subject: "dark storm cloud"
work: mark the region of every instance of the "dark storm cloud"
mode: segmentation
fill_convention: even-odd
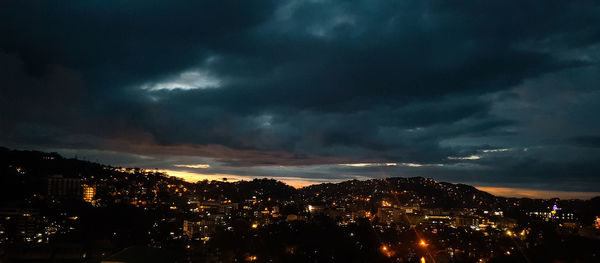
[[[578,137],[573,137],[569,139],[569,142],[576,146],[583,147],[600,148],[600,136],[576,136]]]
[[[195,63],[206,46],[228,41],[228,35],[236,35],[268,18],[273,8],[268,2],[248,1],[205,1],[194,3],[179,1],[161,2],[157,1],[5,1],[2,4],[2,32],[6,39],[3,43],[3,48],[8,52],[15,52],[21,55],[34,72],[38,66],[50,63],[60,64],[90,72],[90,77],[124,77],[113,80],[104,80],[116,83],[129,81],[135,78],[156,77]]]
[[[474,181],[505,183],[532,181],[549,172],[554,183],[562,180],[559,171],[573,170],[568,176],[598,187],[600,183],[593,175],[595,157],[565,158],[556,164],[554,155],[589,156],[597,148],[598,117],[590,112],[598,110],[598,64],[600,57],[600,7],[596,1],[558,2],[489,1],[481,2],[407,1],[323,1],[202,1],[195,3],[176,1],[5,1],[0,4],[0,80],[2,84],[0,143],[15,147],[75,149],[95,149],[109,151],[98,156],[134,154],[126,161],[143,160],[135,156],[160,156],[176,162],[177,156],[211,157],[225,166],[310,165],[356,162],[390,162],[447,165],[428,167],[387,167],[393,172]],[[309,178],[338,172],[337,168],[303,174]],[[521,150],[543,148],[535,154]],[[367,176],[378,176],[364,167]],[[496,149],[522,149],[503,152]]]

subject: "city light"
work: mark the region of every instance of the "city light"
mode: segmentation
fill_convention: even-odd
[[[388,257],[390,257],[394,255],[394,251],[391,250],[388,246],[384,245],[382,245],[381,248],[381,252]]]
[[[96,188],[92,186],[87,185],[83,184],[85,185],[82,185],[83,191],[83,200],[86,202],[90,203],[94,203],[94,199],[96,191]]]

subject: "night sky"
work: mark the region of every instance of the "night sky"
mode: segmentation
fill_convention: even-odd
[[[298,186],[313,183],[398,176],[421,176],[443,181],[467,183],[498,194],[543,196],[586,197],[600,192],[600,1],[377,1],[373,0],[333,1],[143,1],[4,1],[0,2],[0,146],[58,152],[64,155],[112,165],[164,170],[187,179],[270,177]]]

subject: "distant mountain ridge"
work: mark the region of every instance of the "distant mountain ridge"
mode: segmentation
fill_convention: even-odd
[[[438,182],[431,178],[415,177],[408,178],[398,177],[389,177],[391,178],[375,179],[363,181],[354,180],[342,182],[334,184],[320,184],[306,187],[300,190],[308,195],[313,195],[318,192],[325,196],[336,195],[369,195],[373,197],[387,198],[408,206],[415,205],[422,205],[419,203],[426,203],[424,206],[453,208],[462,207],[492,207],[506,204],[506,199],[479,190],[469,185]]]
[[[451,208],[463,207],[476,208],[493,208],[504,207],[518,200],[522,200],[526,203],[540,203],[535,199],[498,197],[469,185],[438,182],[431,178],[413,177],[409,178],[399,177],[392,177],[381,179],[373,179],[362,181],[352,180],[336,183],[324,183],[296,189],[279,181],[268,179],[256,179],[251,181],[229,182],[215,182],[221,188],[211,189],[215,197],[229,195],[245,198],[255,195],[262,196],[272,196],[279,199],[291,199],[302,195],[313,201],[318,201],[322,202],[334,196],[347,195],[378,196],[384,198],[394,198],[400,203],[410,205],[419,203],[418,199],[426,200],[424,206],[433,206]],[[161,176],[168,177],[168,175],[160,172],[148,172],[139,168],[128,168],[128,172],[123,172],[120,168],[93,162],[63,157],[57,153],[49,153],[38,151],[11,150],[0,146],[0,190],[9,190],[15,192],[31,193],[33,191],[42,191],[44,187],[42,181],[50,175],[62,175],[66,177],[80,177],[115,175],[128,176],[132,172],[141,176]],[[201,185],[207,181],[202,181],[195,184],[172,178],[183,184],[190,185]],[[315,193],[320,193],[320,197],[316,198]],[[0,198],[6,197],[0,194]]]
[[[491,204],[499,202],[499,198],[470,186],[461,184],[440,183],[428,178],[415,177],[411,178],[401,178],[374,179],[363,181],[354,180],[337,183],[325,183],[297,189],[273,180],[264,180],[244,181],[232,184],[236,189],[229,187],[222,188],[224,192],[229,188],[234,192],[250,192],[263,194],[267,191],[280,198],[288,198],[301,194],[310,196],[319,191],[326,195],[341,194],[374,194],[399,190],[427,198],[434,197],[439,205],[450,207],[465,206],[475,206],[479,203]],[[61,175],[69,177],[101,176],[109,172],[115,173],[115,167],[98,163],[63,157],[57,153],[49,153],[37,151],[31,151],[11,150],[0,146],[0,179],[5,186],[11,185],[16,186],[24,180],[31,184],[33,188],[39,188],[35,182],[52,175]],[[399,194],[400,198],[404,198],[408,195]],[[142,169],[133,167],[133,171]],[[229,183],[223,183],[225,187]],[[464,199],[469,202],[463,203]],[[168,175],[158,173],[163,176]]]

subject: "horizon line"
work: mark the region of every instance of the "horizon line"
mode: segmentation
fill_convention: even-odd
[[[256,179],[272,179],[283,183],[297,189],[313,185],[328,183],[339,183],[354,180],[363,180],[384,179],[386,178],[372,178],[366,177],[342,179],[309,178],[295,177],[269,177],[245,176],[230,174],[203,174],[186,171],[168,170],[159,170],[167,175],[183,179],[185,181],[194,183],[202,180],[217,181],[223,182],[223,178],[227,178],[227,182],[246,181],[250,181]],[[600,196],[600,192],[586,191],[553,190],[515,187],[493,186],[473,185],[463,182],[447,182],[454,184],[462,184],[469,185],[481,191],[486,192],[498,197],[515,198],[548,199],[557,198],[566,200],[573,199],[589,200],[595,197]],[[412,178],[410,177],[396,177],[399,178]],[[414,179],[420,176],[415,176]],[[385,177],[388,178],[395,178],[393,177]]]

